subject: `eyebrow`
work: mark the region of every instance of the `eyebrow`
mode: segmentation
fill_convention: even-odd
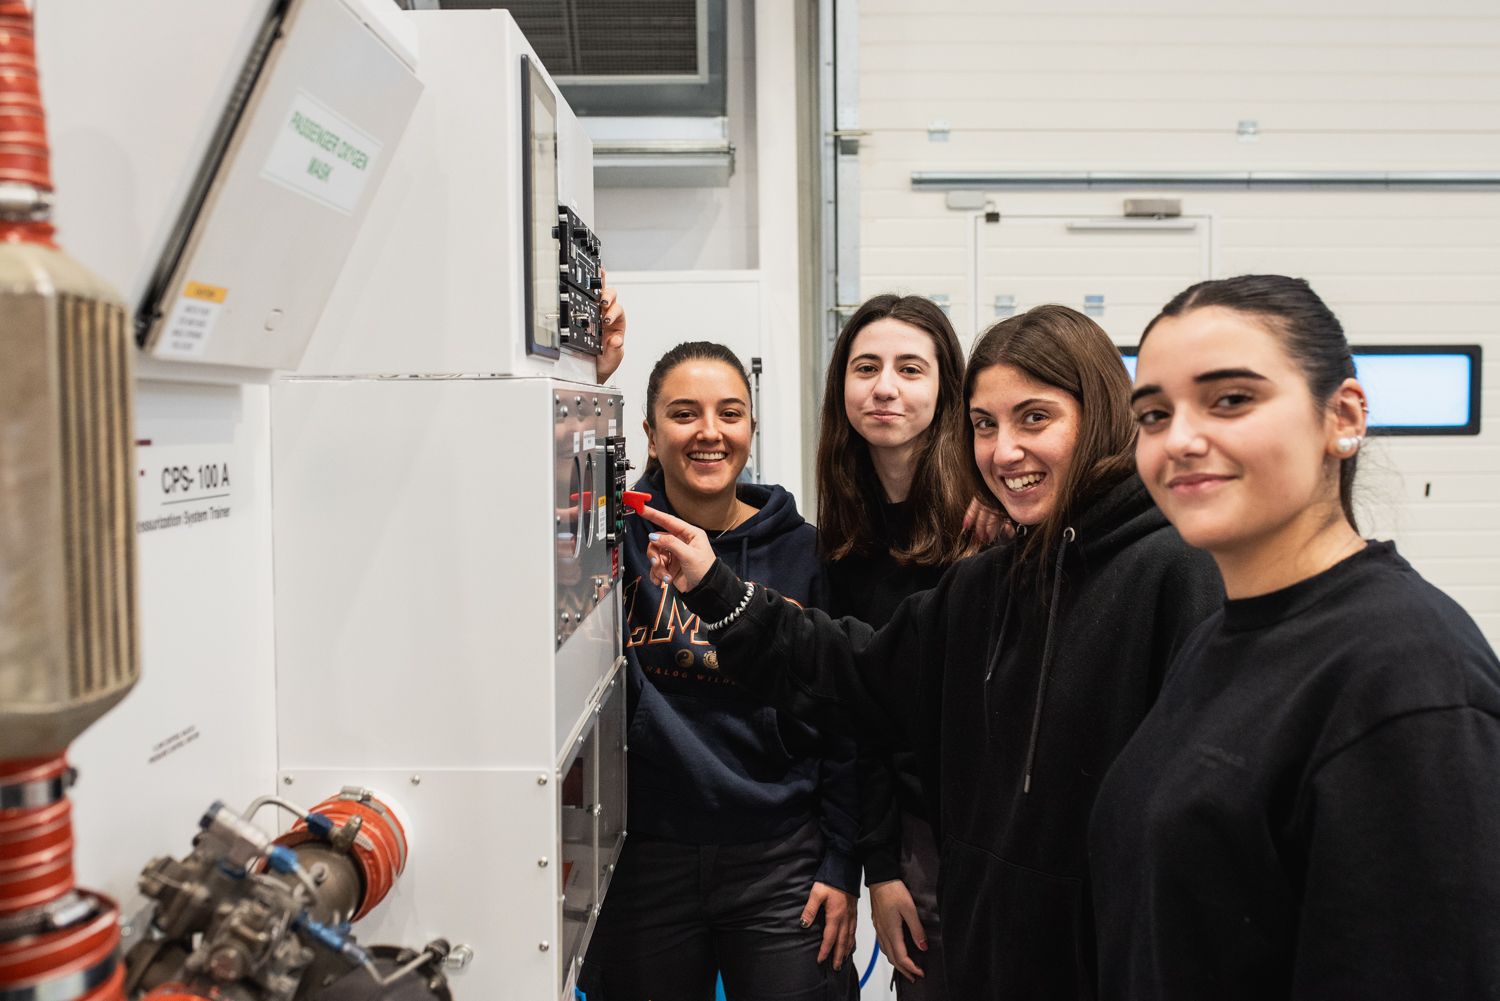
[[[895,362],[916,361],[926,364],[930,364],[927,358],[919,354],[912,353],[908,353],[897,356]],[[881,361],[880,356],[869,352],[851,357],[850,362],[851,364],[856,361],[867,359],[874,361]]]
[[[1194,384],[1203,384],[1232,379],[1241,379],[1257,381],[1268,381],[1266,377],[1249,368],[1224,368],[1201,373],[1194,377]],[[1136,389],[1131,393],[1130,402],[1132,404],[1145,397],[1162,393],[1161,385],[1147,384]]]
[[[1056,401],[1044,398],[1029,398],[1016,404],[1012,408],[1012,413],[1018,413],[1026,409],[1039,404],[1051,406],[1056,406]]]
[[[668,401],[664,406],[669,407],[682,405],[691,406],[699,406],[701,402],[695,399],[683,398],[679,398]],[[745,401],[737,397],[731,397],[719,401],[715,406],[736,405],[743,407],[747,405]]]

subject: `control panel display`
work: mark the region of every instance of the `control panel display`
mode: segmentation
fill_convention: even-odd
[[[546,81],[526,56],[521,59],[524,210],[526,343],[528,354],[558,358],[559,334],[558,303],[553,282],[555,246],[552,241],[558,196],[558,136],[556,101]]]
[[[1377,435],[1478,435],[1481,428],[1480,400],[1481,396],[1482,351],[1479,345],[1357,346],[1350,347],[1358,378],[1369,400],[1368,432]],[[1122,359],[1132,380],[1136,378],[1137,348],[1121,347]]]

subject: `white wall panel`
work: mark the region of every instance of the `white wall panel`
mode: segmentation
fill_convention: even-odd
[[[141,381],[136,402],[141,679],[133,693],[75,742],[69,755],[81,774],[73,799],[77,828],[80,883],[128,901],[135,897],[136,876],[152,857],[186,852],[203,811],[217,798],[236,808],[273,789],[276,766],[272,602],[269,409],[267,387],[202,386]],[[219,467],[217,488],[205,489],[199,469],[211,463]],[[182,468],[194,483],[163,473]]]
[[[1109,10],[1084,0],[938,0],[915,7],[897,0],[861,0],[858,28],[861,142],[861,289],[949,294],[958,329],[992,323],[994,295],[1016,285],[1019,309],[1043,295],[1077,306],[1085,283],[1107,296],[1104,325],[1119,342],[1129,343],[1159,304],[1194,278],[1192,254],[1132,233],[1110,243],[1035,226],[1020,243],[972,231],[974,213],[949,211],[942,193],[911,190],[912,171],[1009,170],[1493,170],[1500,161],[1500,10],[1489,0],[1400,0],[1374,5],[1357,0],[1275,0],[1255,5],[1159,0]],[[1185,191],[991,192],[1001,216],[1118,216],[1125,197],[1144,194],[1180,196],[1185,213],[1207,219],[1206,275],[1275,271],[1306,277],[1338,312],[1355,343],[1479,343],[1486,351],[1484,413],[1500,413],[1500,194],[1471,192]],[[1359,506],[1367,533],[1394,538],[1416,566],[1465,605],[1495,643],[1500,635],[1500,439],[1488,430],[1476,438],[1385,438],[1367,445]],[[1241,119],[1259,124],[1253,139],[1236,135]],[[947,122],[947,135],[928,136],[935,122]]]

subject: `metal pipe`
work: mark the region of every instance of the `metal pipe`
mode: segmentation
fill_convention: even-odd
[[[1500,171],[1042,171],[914,171],[911,176],[912,190],[933,191],[966,190],[1041,190],[1190,189],[1228,190],[1485,191],[1500,190]]]
[[[266,795],[253,800],[242,815],[247,820],[251,820],[260,809],[267,805],[274,805],[291,813],[301,820],[306,820],[308,814],[307,810],[292,802],[280,797],[272,795]]]

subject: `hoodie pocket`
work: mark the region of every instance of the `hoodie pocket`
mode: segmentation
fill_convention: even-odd
[[[1052,875],[1004,860],[987,850],[948,838],[941,853],[939,906],[948,966],[950,993],[957,997],[1027,998],[1031,1001],[1077,1001],[1096,998],[1094,944],[1084,879]]]
[[[781,730],[777,711],[769,707],[760,707],[754,711],[754,720],[757,731],[762,735],[769,753],[778,757],[782,763],[789,764],[796,760],[788,748]]]

